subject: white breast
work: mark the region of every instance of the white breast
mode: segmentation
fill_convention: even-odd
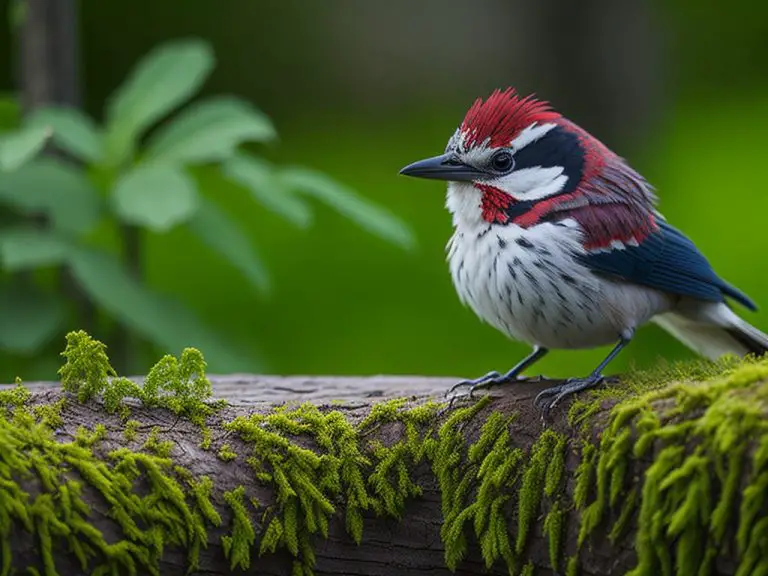
[[[451,276],[460,299],[482,319],[513,339],[549,348],[586,348],[615,343],[620,335],[644,323],[655,314],[669,309],[669,299],[660,292],[639,286],[611,280],[595,275],[573,257],[584,250],[580,242],[581,232],[576,222],[544,223],[525,229],[512,224],[504,225],[489,224],[481,219],[479,208],[471,212],[451,210],[458,208],[457,203],[472,202],[479,207],[479,198],[462,185],[461,198],[449,191],[448,208],[453,212],[455,230],[447,248]]]

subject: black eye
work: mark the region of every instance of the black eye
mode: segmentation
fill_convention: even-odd
[[[508,172],[514,167],[514,159],[511,153],[506,150],[502,150],[493,154],[490,160],[490,165],[493,170],[499,172]]]

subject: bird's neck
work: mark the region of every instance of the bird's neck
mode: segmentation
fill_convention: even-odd
[[[550,196],[542,195],[530,200],[518,200],[497,187],[475,184],[450,182],[448,186],[446,206],[453,217],[454,228],[468,230],[486,228],[490,225],[507,226],[513,225],[526,228],[537,224],[562,201],[569,202],[574,194],[554,194]]]
[[[471,230],[485,228],[489,225],[482,217],[482,212],[483,192],[470,183],[456,182],[449,182],[446,197],[446,208],[452,216],[453,225],[455,229]]]

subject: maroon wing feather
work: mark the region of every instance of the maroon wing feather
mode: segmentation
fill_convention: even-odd
[[[655,209],[656,197],[650,184],[620,157],[611,151],[599,141],[574,124],[567,121],[567,128],[579,134],[585,154],[585,168],[581,183],[573,193],[554,197],[544,219],[559,220],[572,217],[579,223],[585,234],[584,245],[589,251],[607,248],[615,241],[623,244],[640,242],[658,228]]]

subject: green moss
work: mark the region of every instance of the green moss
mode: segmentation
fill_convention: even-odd
[[[103,393],[109,383],[110,378],[116,376],[107,356],[105,344],[91,338],[85,331],[69,332],[66,337],[67,344],[62,356],[66,357],[66,362],[59,372],[64,390],[76,394],[79,401],[85,402],[99,394]]]
[[[545,431],[527,455],[519,448],[514,447],[509,430],[517,415],[491,412],[482,425],[478,439],[466,448],[466,441],[460,431],[460,424],[474,417],[491,399],[456,411],[440,429],[432,465],[441,487],[444,520],[441,532],[446,550],[446,565],[454,570],[467,552],[466,526],[472,526],[487,568],[502,560],[511,574],[518,573],[531,530],[540,513],[540,506],[544,497],[556,500],[562,488],[566,442],[565,437],[550,430]],[[504,508],[516,498],[517,502],[517,532],[510,534],[508,516]],[[550,519],[551,534],[557,535],[552,544],[559,550],[560,542],[558,519],[562,517],[557,514]]]
[[[64,398],[50,404],[42,404],[34,406],[32,411],[36,419],[51,428],[57,428],[61,427],[63,423],[61,413],[65,405],[66,401]]]
[[[173,448],[174,444],[172,441],[161,441],[160,436],[161,430],[159,426],[153,426],[142,447],[144,450],[152,452],[157,455],[164,458],[169,457]]]
[[[610,531],[612,540],[624,533],[633,513],[638,513],[638,529],[636,537],[637,565],[630,573],[634,576],[673,573],[687,575],[711,573],[718,550],[723,546],[727,527],[737,521],[741,531],[740,552],[743,556],[738,573],[752,573],[768,548],[758,543],[748,552],[747,531],[756,530],[757,542],[763,537],[757,511],[768,502],[764,496],[768,471],[768,425],[765,418],[768,395],[768,360],[759,361],[749,358],[742,362],[726,357],[720,363],[696,363],[688,373],[678,365],[669,371],[666,379],[657,375],[656,385],[644,392],[627,395],[612,408],[598,445],[593,449],[595,465],[589,455],[582,460],[585,481],[577,483],[577,506],[583,509],[579,538],[580,546],[606,517],[609,511],[617,518]],[[633,461],[649,457],[653,448],[653,456],[640,486],[630,486],[627,472]],[[738,509],[739,484],[746,473],[748,480]],[[754,455],[751,464],[745,471],[745,456],[751,451]],[[591,492],[591,501],[584,507],[588,487]]]
[[[107,429],[103,424],[99,423],[94,427],[93,431],[89,431],[85,426],[79,426],[75,435],[75,443],[80,446],[91,447],[104,439],[107,434]]]
[[[210,450],[212,441],[212,437],[210,429],[207,425],[203,424],[201,427],[201,436],[202,438],[200,444],[199,442],[199,447],[204,450]]]
[[[566,569],[566,576],[578,576],[579,570],[578,560],[577,556],[573,556],[569,558]]]
[[[625,537],[635,515],[640,519],[635,539],[638,563],[631,574],[712,574],[719,550],[735,545],[739,555],[738,576],[768,571],[768,432],[765,415],[768,404],[768,362],[727,358],[717,363],[668,364],[650,372],[631,372],[622,384],[587,393],[572,405],[568,421],[583,434],[574,441],[549,429],[540,434],[527,453],[514,440],[517,414],[494,411],[490,395],[453,412],[439,425],[437,403],[411,406],[405,398],[379,403],[356,425],[342,411],[308,404],[283,406],[266,413],[239,417],[222,425],[248,447],[242,455],[257,482],[269,488],[276,497],[265,506],[247,494],[243,486],[222,495],[228,509],[227,528],[221,541],[231,569],[249,569],[254,549],[260,556],[284,549],[294,557],[293,574],[313,574],[316,538],[326,538],[333,515],[343,516],[348,533],[359,544],[362,539],[365,514],[402,518],[409,502],[423,492],[413,473],[420,464],[430,467],[440,490],[445,564],[455,570],[467,554],[469,540],[477,541],[486,567],[502,562],[510,574],[532,574],[534,569],[528,550],[532,533],[545,535],[551,569],[575,576],[579,569],[578,553],[599,527],[605,527],[612,541]],[[19,526],[36,534],[43,571],[55,574],[53,548],[64,544],[90,574],[157,573],[162,552],[173,545],[186,551],[192,571],[212,528],[223,525],[214,503],[214,481],[173,464],[171,442],[163,441],[160,428],[153,428],[138,452],[120,448],[101,461],[91,451],[108,435],[104,425],[78,430],[71,444],[53,441],[53,430],[61,425],[62,404],[30,406],[30,394],[19,385],[0,394],[0,533],[1,576],[14,568],[9,536]],[[115,375],[102,345],[81,332],[68,335],[65,366],[60,371],[65,388],[85,401],[100,394],[107,411],[127,414],[126,396],[136,397],[144,406],[166,409],[201,426],[201,447],[211,449],[210,419],[222,404],[213,402],[202,355],[193,349],[161,359],[141,385]],[[108,543],[89,521],[91,513],[81,496],[86,487],[101,494],[122,536]],[[579,458],[572,498],[565,492],[566,457],[570,453]],[[577,550],[564,550],[566,521],[577,520]],[[129,419],[122,434],[127,442],[135,441],[140,423]],[[225,461],[239,456],[225,443],[216,454]],[[598,413],[600,436],[590,435]],[[36,482],[27,493],[18,482]]]
[[[250,566],[250,555],[256,538],[256,534],[245,504],[245,490],[242,485],[233,490],[224,493],[224,499],[231,509],[232,513],[232,528],[231,535],[221,536],[222,545],[225,556],[230,562],[230,569],[233,570],[238,567],[246,571]]]
[[[126,442],[132,442],[136,440],[138,430],[141,425],[141,423],[135,419],[131,419],[126,422],[124,427],[123,436]]]
[[[196,503],[196,512],[206,521],[210,524],[216,527],[220,526],[222,522],[221,517],[214,507],[211,502],[211,496],[213,489],[213,483],[209,476],[203,476],[198,481],[190,477],[186,479],[189,484]]]
[[[547,429],[539,437],[532,447],[518,496],[518,528],[515,552],[519,555],[523,552],[534,518],[539,508],[545,489],[553,493],[559,484],[564,466],[564,455],[562,451],[565,443],[565,438],[551,430]],[[552,481],[552,485],[545,486],[546,473],[551,466],[555,471],[546,482]]]
[[[103,425],[97,425],[92,433],[82,428],[72,443],[55,442],[48,418],[37,420],[19,406],[12,418],[0,417],[0,534],[2,538],[3,572],[7,573],[13,565],[13,551],[9,543],[14,526],[19,525],[36,535],[40,557],[45,574],[56,574],[55,557],[52,551],[57,542],[62,542],[77,558],[83,570],[98,574],[119,572],[159,574],[158,563],[165,545],[178,545],[188,550],[190,566],[196,565],[198,548],[207,542],[207,531],[195,500],[190,503],[173,476],[170,460],[147,454],[135,454],[125,449],[111,453],[107,462],[99,460],[90,450],[106,434]],[[81,494],[85,483],[101,493],[110,508],[110,515],[118,524],[125,538],[109,544],[90,521],[90,511]],[[33,497],[19,486],[18,478],[30,483],[34,476],[39,481]],[[134,484],[141,478],[146,487],[139,496]],[[80,480],[72,479],[74,473]]]
[[[597,452],[595,446],[587,441],[583,441],[581,448],[581,456],[579,464],[575,472],[574,503],[575,507],[580,510],[585,509],[594,471]]]
[[[27,403],[31,396],[31,394],[27,388],[23,385],[20,379],[17,379],[14,388],[0,391],[0,405],[9,408],[15,408],[23,406]]]
[[[223,444],[218,451],[217,456],[220,460],[225,461],[229,461],[233,460],[237,458],[237,453],[231,448],[229,444]]]
[[[59,371],[63,388],[67,391],[76,394],[80,402],[85,402],[101,394],[106,412],[113,413],[118,412],[127,418],[128,410],[123,401],[129,397],[139,399],[144,407],[163,407],[203,427],[206,419],[226,403],[222,401],[210,402],[212,387],[206,375],[206,364],[201,352],[194,348],[185,348],[179,358],[167,354],[151,368],[143,383],[139,384],[116,374],[109,361],[104,344],[94,339],[82,330],[67,334],[67,344],[62,356],[66,357],[66,362]]]
[[[555,502],[546,516],[543,527],[547,538],[550,566],[554,572],[558,572],[559,560],[562,550],[564,530],[564,524],[565,512],[559,502]]]

